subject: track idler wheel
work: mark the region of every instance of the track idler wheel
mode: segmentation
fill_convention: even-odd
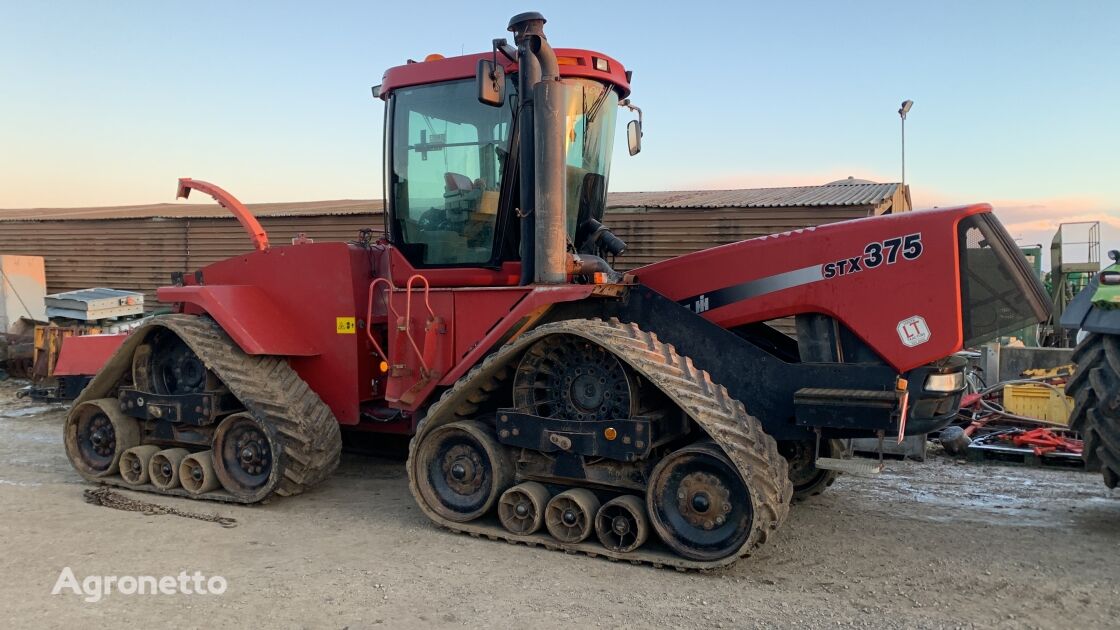
[[[680,449],[664,457],[652,471],[646,497],[647,506],[653,526],[666,545],[682,556],[693,560],[706,561],[717,560],[736,553],[746,542],[752,530],[754,515],[750,493],[736,469],[716,445],[709,442],[700,442]]]
[[[127,483],[134,486],[139,486],[148,483],[150,478],[149,473],[150,460],[161,449],[156,445],[141,445],[129,449],[122,454],[119,465],[121,477]]]
[[[72,409],[68,415],[64,427],[64,441],[68,456],[73,466],[84,475],[95,478],[108,476],[118,472],[120,459],[124,451],[140,444],[140,431],[137,421],[121,413],[118,401],[112,397],[84,402]]]
[[[542,484],[535,482],[525,482],[506,490],[501,496],[498,506],[498,515],[500,521],[507,531],[515,534],[526,535],[532,534],[539,530],[544,521],[545,510],[550,498],[550,492]]]
[[[557,495],[547,505],[545,515],[547,529],[557,540],[567,543],[578,543],[586,539],[594,529],[595,516],[599,510],[600,504],[599,500],[590,490],[579,488],[568,490]]]
[[[424,437],[423,443],[419,445],[415,464],[418,490],[427,506],[442,517],[455,522],[466,522],[476,519],[489,511],[513,479],[513,467],[506,452],[494,438],[490,427],[478,421],[460,421],[438,427]]]
[[[157,330],[150,335],[146,342],[139,346],[133,355],[131,370],[134,384],[138,389],[165,395],[171,395],[196,393],[217,387],[219,382],[216,377],[206,366],[199,356],[179,337],[169,330]]]
[[[220,484],[215,473],[213,465],[213,451],[209,450],[192,454],[184,458],[179,465],[179,477],[182,487],[189,493],[196,496],[219,488]]]
[[[180,485],[179,469],[182,462],[190,453],[184,448],[172,448],[160,451],[151,457],[149,464],[149,476],[152,484],[161,490],[172,490]]]
[[[611,500],[600,508],[595,518],[595,529],[600,542],[608,549],[619,552],[630,552],[641,546],[647,538],[649,526],[644,503],[638,496],[626,495]]]
[[[280,470],[277,460],[282,454],[272,433],[250,413],[236,413],[224,419],[215,432],[212,444],[212,463],[216,478],[223,488],[237,497],[253,501],[263,498],[277,482]]]

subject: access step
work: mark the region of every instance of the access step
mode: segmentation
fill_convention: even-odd
[[[835,458],[816,458],[815,465],[818,469],[831,470],[852,474],[861,475],[875,475],[880,474],[884,468],[882,461],[858,458],[847,459]]]
[[[874,390],[835,388],[801,388],[794,393],[795,423],[803,426],[837,428],[855,430],[893,432],[897,427],[896,412],[899,406],[899,394],[893,390]]]

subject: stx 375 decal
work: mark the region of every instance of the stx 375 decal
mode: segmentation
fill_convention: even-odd
[[[873,269],[884,264],[890,265],[897,262],[900,254],[905,260],[914,260],[921,256],[923,249],[920,232],[902,237],[893,238],[880,242],[872,242],[866,245],[862,255],[827,263],[822,266],[822,276],[826,279],[860,272],[866,269]]]
[[[921,232],[899,237],[868,243],[861,254],[853,257],[776,274],[692,296],[678,301],[683,306],[695,312],[700,313],[739,301],[798,286],[896,263],[899,259],[914,260],[920,257],[923,251]]]

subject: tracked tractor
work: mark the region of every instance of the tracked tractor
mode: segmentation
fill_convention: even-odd
[[[246,504],[301,492],[327,476],[339,463],[340,429],[411,438],[406,472],[415,501],[433,522],[457,532],[681,569],[724,566],[762,546],[785,520],[793,496],[821,492],[838,471],[857,467],[843,455],[840,440],[857,436],[891,439],[938,430],[955,416],[964,385],[959,349],[1045,318],[1045,293],[987,204],[861,219],[733,243],[620,273],[608,261],[627,247],[605,224],[604,208],[617,112],[638,111],[627,132],[631,155],[641,149],[640,111],[629,100],[631,75],[619,61],[599,52],[550,47],[541,15],[527,12],[510,20],[513,43],[495,39],[489,52],[449,58],[434,56],[387,70],[374,96],[385,103],[385,235],[365,232],[351,243],[321,242],[273,246],[250,214],[227,192],[203,182],[182,179],[180,193],[206,191],[241,218],[255,251],[180,274],[157,295],[175,309],[126,337],[77,400],[66,422],[66,449],[77,471],[93,482]],[[793,317],[798,334],[788,337],[767,322]]]

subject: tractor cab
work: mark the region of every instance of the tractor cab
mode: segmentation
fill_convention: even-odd
[[[535,206],[532,94],[519,79],[525,54],[497,39],[494,52],[449,58],[437,55],[388,70],[374,94],[387,102],[385,141],[385,195],[388,238],[413,268],[466,267],[495,268],[533,256],[532,238],[523,225]],[[629,94],[629,76],[620,63],[599,53],[562,48],[555,52],[559,75],[549,102],[551,120],[563,126],[560,163],[549,162],[547,169],[563,179],[560,198],[549,200],[563,206],[564,248],[578,249],[582,242],[600,239],[619,100]],[[480,97],[479,83],[492,79],[499,83],[493,91],[497,98],[488,103]],[[481,76],[480,62],[497,69],[492,76]],[[530,283],[529,264],[522,271],[522,284]]]
[[[513,121],[509,108],[493,108],[480,104],[474,97],[474,80],[464,79],[436,84],[399,89],[391,97],[389,130],[387,134],[389,231],[391,240],[415,266],[454,266],[491,264],[501,259],[495,241],[502,176],[507,167]]]

